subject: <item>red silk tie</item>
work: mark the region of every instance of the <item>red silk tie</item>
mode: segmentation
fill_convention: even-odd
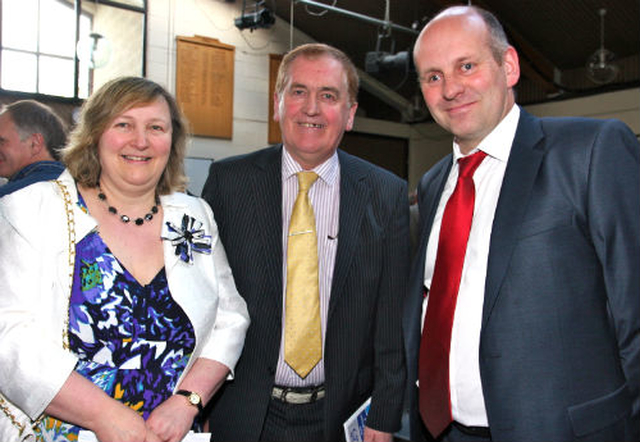
[[[459,174],[456,186],[446,205],[442,220],[438,246],[420,348],[419,361],[419,408],[420,414],[429,432],[436,438],[443,432],[452,421],[450,394],[449,369],[449,355],[454,314],[464,260],[474,211],[475,191],[472,175],[487,154],[478,150],[475,154],[459,159]]]

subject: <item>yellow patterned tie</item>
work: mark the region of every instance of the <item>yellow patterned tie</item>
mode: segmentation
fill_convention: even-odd
[[[314,213],[308,195],[309,189],[319,176],[313,172],[298,172],[299,192],[293,208],[289,228],[287,256],[287,278],[285,324],[285,362],[304,379],[320,360],[322,353],[322,346],[318,278],[317,242]]]

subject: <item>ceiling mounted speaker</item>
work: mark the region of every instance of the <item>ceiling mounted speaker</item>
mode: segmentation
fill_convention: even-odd
[[[591,81],[597,84],[607,84],[611,82],[616,78],[619,71],[618,66],[614,63],[615,55],[604,47],[604,17],[606,13],[606,9],[602,8],[599,12],[601,22],[600,37],[600,48],[595,51],[589,58],[586,66],[588,75]]]

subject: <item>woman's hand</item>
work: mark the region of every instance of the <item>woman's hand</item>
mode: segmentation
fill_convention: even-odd
[[[157,435],[162,442],[180,442],[190,429],[198,412],[198,408],[190,404],[184,396],[178,395],[172,395],[155,409],[151,413],[147,419],[147,429]],[[225,380],[230,368],[219,362],[201,357],[197,359],[180,384],[178,388],[196,392],[200,395],[203,405],[209,401]]]
[[[141,442],[146,440],[147,428],[144,419],[135,411],[109,396],[93,383],[76,372],[72,372],[54,398],[49,404],[45,410],[48,415],[93,431],[100,442]]]
[[[153,441],[159,439],[148,439],[147,436],[148,431],[142,416],[130,408],[114,400],[111,405],[96,422],[92,429],[96,436],[100,442],[139,442],[149,440]]]
[[[184,396],[173,395],[153,410],[146,422],[147,430],[157,436],[159,441],[166,442],[180,442],[191,428],[198,411],[196,407],[190,404]]]

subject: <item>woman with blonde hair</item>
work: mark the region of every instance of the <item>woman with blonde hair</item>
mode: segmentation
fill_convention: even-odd
[[[0,440],[13,440],[34,435],[37,441],[76,441],[80,429],[92,430],[100,441],[180,441],[190,429],[197,414],[232,373],[242,349],[249,321],[246,304],[237,291],[211,209],[203,200],[184,194],[186,179],[183,170],[187,128],[176,101],[163,87],[142,77],[123,77],[107,83],[83,104],[79,122],[62,154],[67,170],[55,181],[34,184],[2,199],[0,205],[0,393]]]

